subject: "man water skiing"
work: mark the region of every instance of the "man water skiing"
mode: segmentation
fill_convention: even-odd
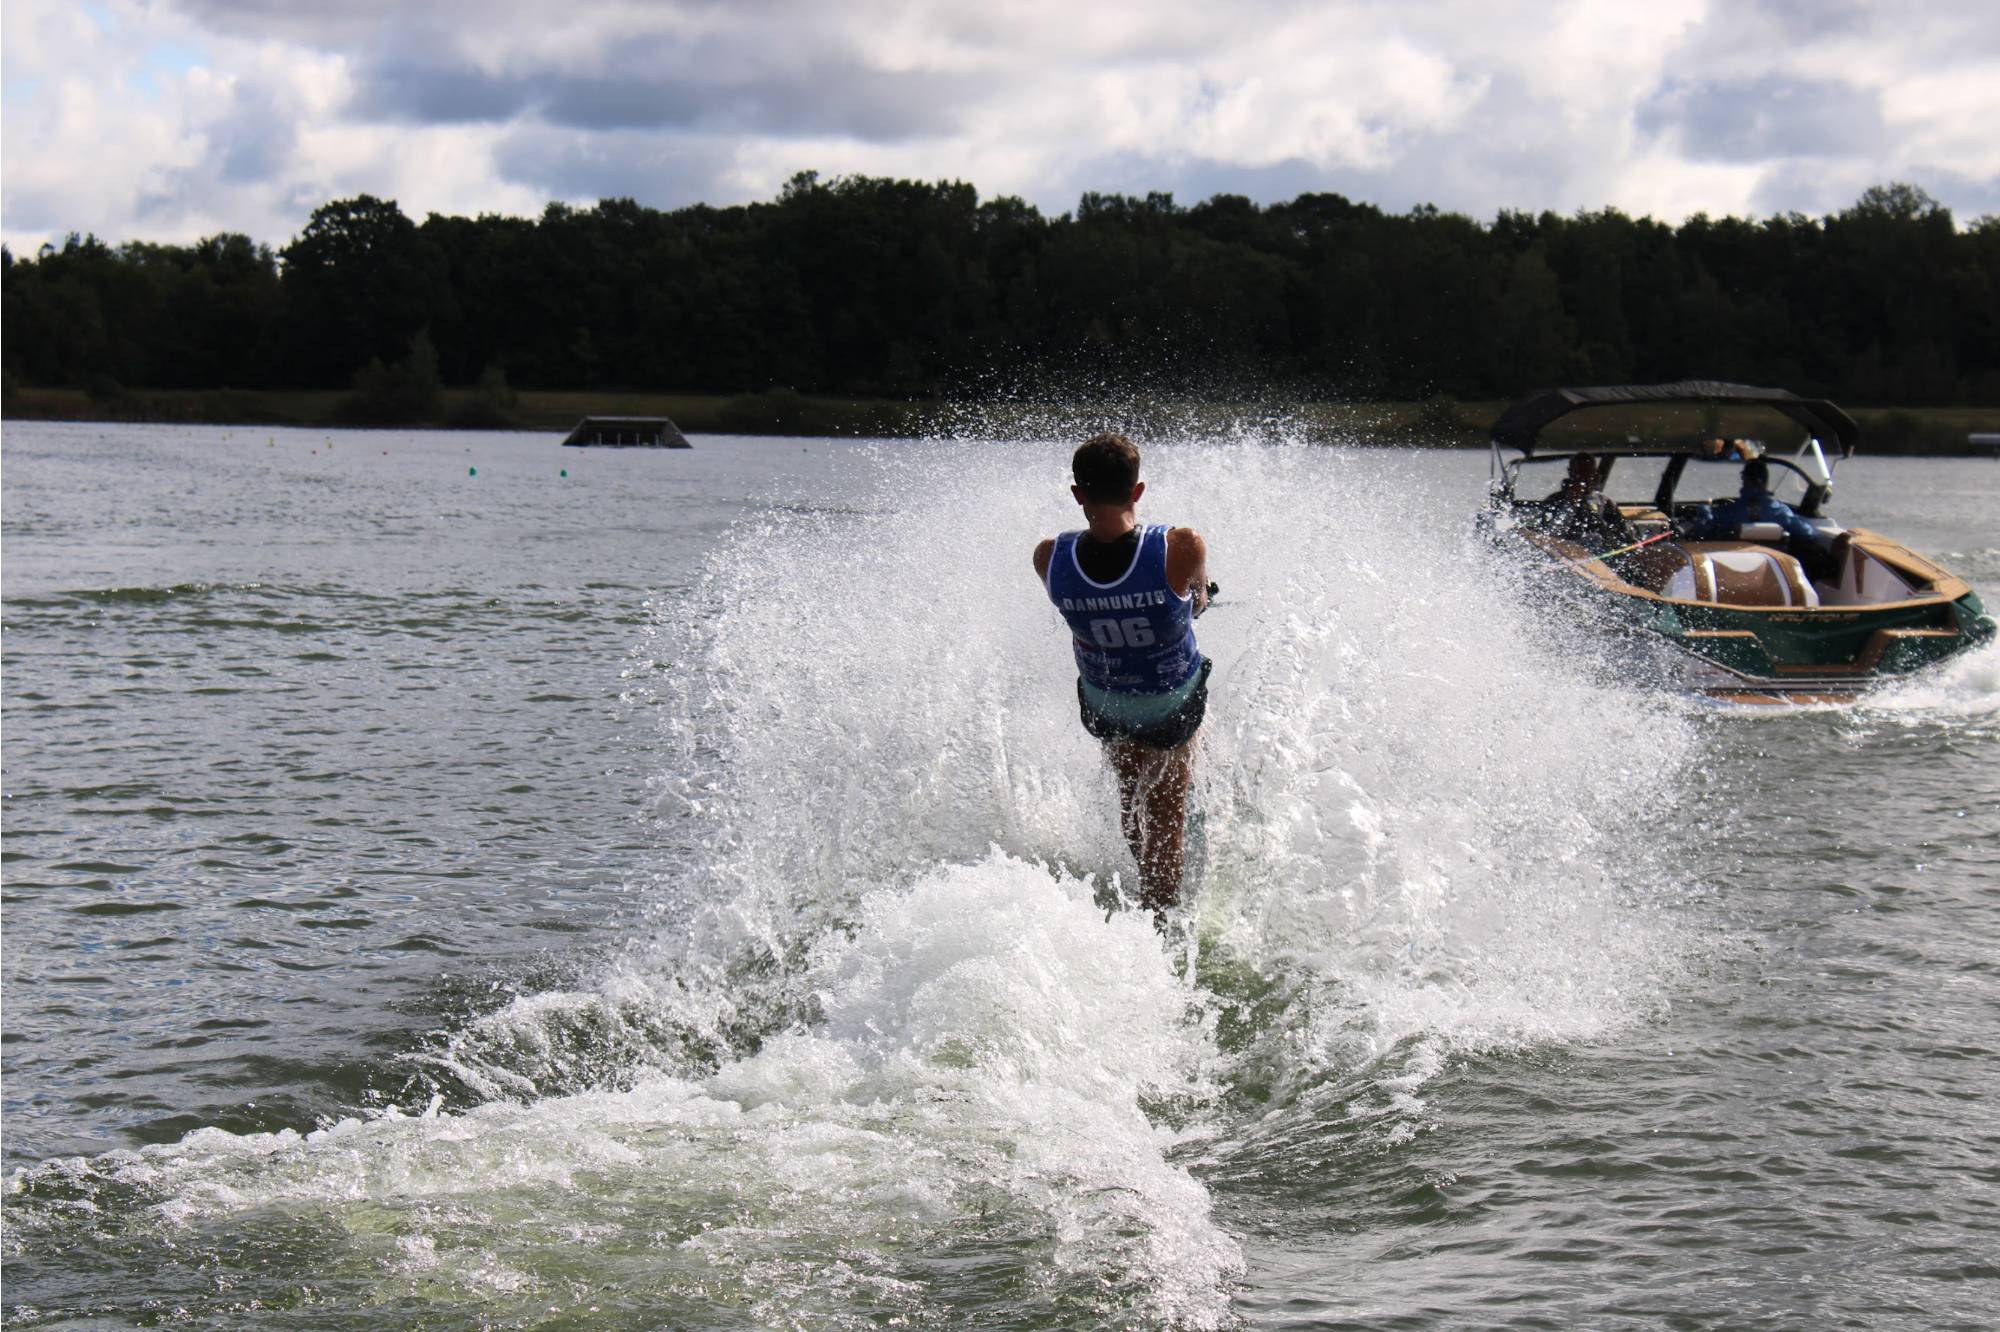
[[[1140,525],[1134,510],[1146,487],[1139,479],[1140,450],[1124,436],[1100,433],[1079,447],[1072,458],[1073,493],[1088,527],[1039,542],[1032,557],[1036,574],[1071,630],[1084,729],[1104,743],[1119,784],[1122,830],[1140,869],[1140,903],[1159,915],[1178,902],[1183,868],[1183,842],[1194,738],[1204,716],[1210,663],[1197,651],[1192,622],[1207,606],[1206,546],[1193,528]]]

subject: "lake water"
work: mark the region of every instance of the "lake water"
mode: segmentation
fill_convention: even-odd
[[[1536,612],[1471,537],[1485,457],[1170,439],[1149,452],[1146,516],[1201,526],[1224,594],[1199,631],[1217,667],[1198,766],[1198,850],[1188,929],[1163,940],[1143,915],[1100,906],[1130,880],[1101,759],[1076,722],[1068,648],[1027,566],[1033,540],[1069,524],[1067,428],[1042,441],[900,444],[701,438],[692,452],[563,451],[547,436],[8,425],[4,442],[4,1310],[10,1325],[283,1328],[1401,1327],[1986,1328],[2000,1321],[2000,653],[1991,647],[1851,708],[1742,713],[1655,692]],[[1842,467],[1836,508],[2000,592],[2000,464],[1858,458]]]

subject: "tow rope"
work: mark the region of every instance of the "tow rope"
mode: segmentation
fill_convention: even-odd
[[[1596,560],[1605,560],[1632,552],[1674,535],[1674,531],[1670,528],[1648,538],[1624,547],[1606,552],[1566,558],[1565,562],[1573,564]]]

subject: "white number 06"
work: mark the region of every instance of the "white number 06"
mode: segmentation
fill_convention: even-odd
[[[1091,621],[1091,636],[1099,647],[1106,648],[1150,646],[1155,642],[1155,635],[1147,617],[1133,617],[1122,620],[1100,619]]]

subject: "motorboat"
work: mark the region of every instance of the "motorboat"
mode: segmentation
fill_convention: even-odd
[[[1675,685],[1721,701],[1746,703],[1843,702],[1885,681],[1910,675],[1994,638],[1996,624],[1966,581],[1886,534],[1844,526],[1829,514],[1835,461],[1854,454],[1860,429],[1836,404],[1776,389],[1709,381],[1555,389],[1534,394],[1510,406],[1493,424],[1490,497],[1480,517],[1482,529],[1574,596],[1557,600],[1631,633],[1632,642],[1669,649],[1646,654]],[[1789,439],[1778,448],[1750,435],[1729,436],[1717,423],[1762,408]],[[1732,502],[1752,462],[1781,506],[1750,513]],[[1630,427],[1629,422],[1688,414],[1694,408],[1707,428],[1684,434]],[[1577,412],[1625,425],[1594,430]]]

